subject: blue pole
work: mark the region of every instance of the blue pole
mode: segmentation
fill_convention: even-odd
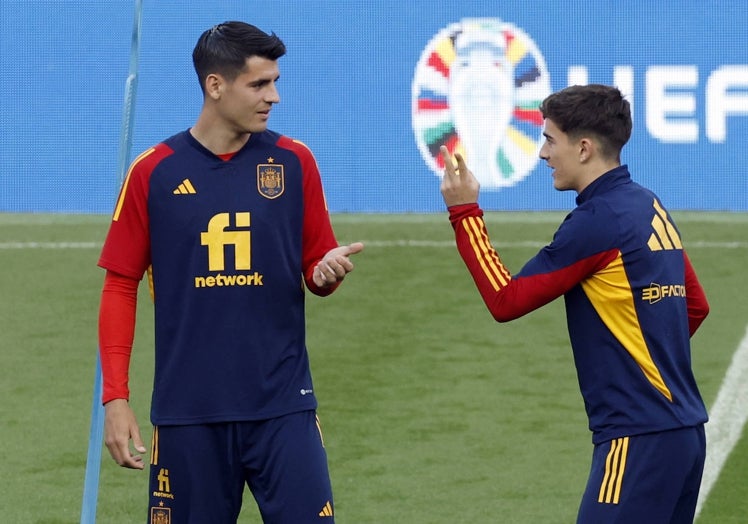
[[[104,425],[104,409],[101,403],[103,383],[100,355],[97,350],[96,365],[91,412],[91,420],[81,513],[80,524],[95,524],[100,473]],[[135,0],[135,8],[132,35],[128,77],[125,86],[125,90],[119,146],[118,169],[118,175],[119,185],[123,183],[129,165],[132,143],[132,129],[134,121],[134,109],[137,87],[140,39],[142,12],[142,0]]]

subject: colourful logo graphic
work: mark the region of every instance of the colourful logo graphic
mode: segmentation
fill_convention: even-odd
[[[437,176],[443,175],[443,162],[439,154],[439,147],[445,144],[450,151],[462,153],[483,189],[497,189],[514,185],[528,175],[536,165],[542,141],[543,118],[538,108],[542,100],[551,93],[550,80],[544,59],[534,42],[521,30],[496,18],[462,19],[440,31],[425,48],[417,65],[412,86],[412,125],[421,155]]]

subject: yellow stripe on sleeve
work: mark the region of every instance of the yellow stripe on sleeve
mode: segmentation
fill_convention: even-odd
[[[682,244],[679,236],[676,229],[668,219],[667,215],[665,211],[656,199],[653,201],[653,205],[658,215],[662,218],[668,236],[674,246],[678,249],[682,249]]]
[[[113,217],[113,221],[118,221],[125,198],[131,174],[136,165],[155,151],[155,148],[150,148],[139,155],[132,163],[125,177],[115,209]]]
[[[669,250],[675,249],[670,240],[669,236],[666,231],[666,225],[663,220],[659,216],[655,216],[653,219],[651,224],[655,231],[657,236],[662,244],[664,249]]]
[[[466,232],[476,258],[482,268],[485,275],[491,284],[494,290],[497,291],[506,286],[511,279],[511,275],[502,264],[498,255],[489,242],[483,219],[479,217],[469,217],[462,221],[463,228]]]

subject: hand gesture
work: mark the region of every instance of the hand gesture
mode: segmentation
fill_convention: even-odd
[[[452,158],[448,150],[445,146],[441,146],[440,150],[444,163],[445,167],[440,189],[445,203],[448,207],[461,204],[476,203],[478,199],[480,184],[468,168],[463,157],[460,153],[455,153],[455,157],[457,161],[457,166],[454,165]]]
[[[313,280],[316,285],[321,288],[330,286],[342,281],[347,273],[351,272],[355,268],[349,256],[361,252],[365,246],[360,241],[346,246],[340,246],[329,251],[315,267],[313,274]]]

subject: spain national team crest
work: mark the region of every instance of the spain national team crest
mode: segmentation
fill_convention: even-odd
[[[285,188],[284,171],[284,166],[280,164],[267,163],[269,164],[258,164],[257,169],[257,186],[260,194],[269,199],[273,199],[277,198],[283,193]]]
[[[151,515],[150,524],[171,524],[171,509],[163,507],[151,507]]]
[[[542,142],[543,118],[538,108],[541,102],[551,91],[550,80],[545,61],[532,39],[520,29],[497,18],[468,18],[448,26],[435,35],[425,48],[417,65],[412,85],[412,126],[421,155],[436,176],[443,175],[443,163],[438,148],[445,144],[451,153],[461,152],[483,188],[498,189],[516,184],[534,169]]]

